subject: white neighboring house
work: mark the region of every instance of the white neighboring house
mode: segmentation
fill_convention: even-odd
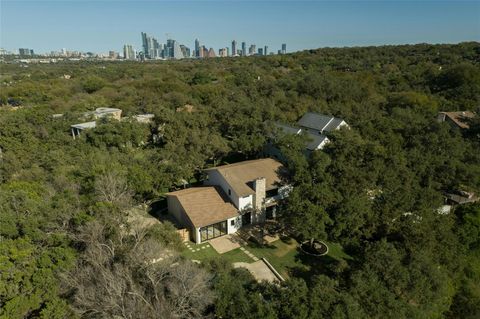
[[[204,171],[208,176],[204,187],[196,187],[167,193],[168,210],[182,226],[189,229],[191,238],[194,242],[199,243],[228,234],[234,233],[244,225],[260,223],[275,216],[275,208],[279,200],[287,196],[291,187],[282,183],[283,165],[274,159],[267,158],[214,167]]]
[[[323,149],[330,141],[327,136],[328,133],[343,127],[349,128],[349,125],[342,119],[335,117],[316,113],[308,112],[302,116],[302,118],[297,122],[297,126],[293,126],[277,123],[274,124],[282,133],[298,135],[304,133],[308,136],[309,141],[306,147],[307,151],[309,152]],[[279,158],[281,157],[280,151],[270,143],[266,148],[265,154]]]
[[[121,119],[122,110],[117,108],[110,108],[102,107],[95,110],[96,111],[91,111],[83,113],[83,118],[93,117],[95,120],[108,117],[117,120]],[[73,139],[79,136],[82,131],[87,129],[96,128],[96,121],[91,121],[87,122],[71,125],[71,131]]]

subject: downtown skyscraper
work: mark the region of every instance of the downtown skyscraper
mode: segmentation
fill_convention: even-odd
[[[236,56],[237,54],[237,42],[238,41],[234,40],[232,42],[232,51],[231,56]]]
[[[123,53],[124,59],[129,60],[134,60],[136,59],[136,55],[135,50],[134,50],[132,45],[126,44],[125,44],[123,48]]]

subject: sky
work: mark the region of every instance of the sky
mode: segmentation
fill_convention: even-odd
[[[131,44],[137,49],[141,48],[141,31],[154,36],[163,44],[168,36],[193,49],[195,37],[208,48],[213,47],[216,51],[220,48],[230,46],[233,39],[239,43],[256,44],[257,48],[266,45],[275,53],[285,42],[289,52],[312,48],[417,43],[456,43],[464,41],[480,41],[480,1],[450,1],[446,0],[414,1],[397,0],[357,1],[272,1],[234,0],[218,1],[169,1],[153,0],[147,1],[113,0],[93,1],[71,0],[43,1],[0,0],[0,47],[13,51],[22,48],[34,49],[36,53],[48,52],[61,49],[97,52],[121,51],[124,44]]]

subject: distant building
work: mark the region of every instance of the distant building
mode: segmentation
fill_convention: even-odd
[[[190,56],[190,48],[189,48],[184,45],[180,45],[180,48],[183,54],[184,59],[185,58],[189,58]]]
[[[256,53],[256,46],[257,45],[254,44],[250,45],[249,50],[249,55],[255,55]]]
[[[264,47],[264,54],[265,56],[268,55],[268,47],[266,44]]]
[[[469,127],[469,121],[475,117],[476,116],[474,112],[468,111],[460,111],[456,112],[440,112],[437,117],[438,122],[447,122],[453,127],[461,129],[468,129]]]
[[[246,42],[242,42],[242,56],[246,56],[247,55]]]
[[[109,51],[109,58],[112,59],[118,59],[119,57],[119,53],[114,51]]]
[[[122,109],[114,108],[101,107],[96,109],[95,111],[86,112],[83,114],[84,118],[90,117],[96,120],[102,118],[109,118],[117,120],[121,120]],[[74,139],[79,136],[82,131],[87,129],[96,128],[96,121],[87,122],[71,125],[71,132]]]
[[[263,54],[263,50],[264,49],[260,48],[258,50],[258,55],[262,56]]]
[[[237,42],[238,41],[234,40],[232,42],[232,56],[236,56],[237,54]]]
[[[200,57],[200,41],[197,39],[195,39],[195,51],[194,53],[195,57]]]
[[[142,44],[144,57],[150,59],[154,59],[162,57],[164,53],[163,52],[163,45],[160,44],[156,38],[149,36],[145,33],[141,31],[142,39]]]
[[[281,54],[282,52],[282,54],[286,54],[286,49],[287,51],[286,46],[286,44],[282,44]]]
[[[223,48],[219,49],[219,56],[222,57],[227,57],[228,55],[228,53],[227,48]]]
[[[210,48],[208,52],[208,55],[206,55],[210,58],[212,58],[216,57],[216,56],[215,52],[213,48]]]
[[[146,114],[141,114],[132,116],[133,119],[140,123],[144,123],[147,124],[152,122],[155,116],[156,115],[148,113]]]
[[[123,53],[124,59],[129,60],[135,60],[136,58],[135,50],[134,49],[132,45],[126,44],[125,44],[123,48]]]
[[[80,136],[80,133],[88,129],[95,128],[96,126],[96,121],[90,121],[92,122],[88,122],[71,125],[71,132],[73,139],[74,139],[79,136]]]
[[[32,56],[34,55],[34,51],[32,49],[24,48],[20,48],[19,51],[19,55],[22,56]]]

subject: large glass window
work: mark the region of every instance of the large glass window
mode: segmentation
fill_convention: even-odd
[[[222,236],[226,234],[227,226],[227,221],[223,221],[218,223],[203,227],[200,228],[201,240],[202,242],[218,237]]]

